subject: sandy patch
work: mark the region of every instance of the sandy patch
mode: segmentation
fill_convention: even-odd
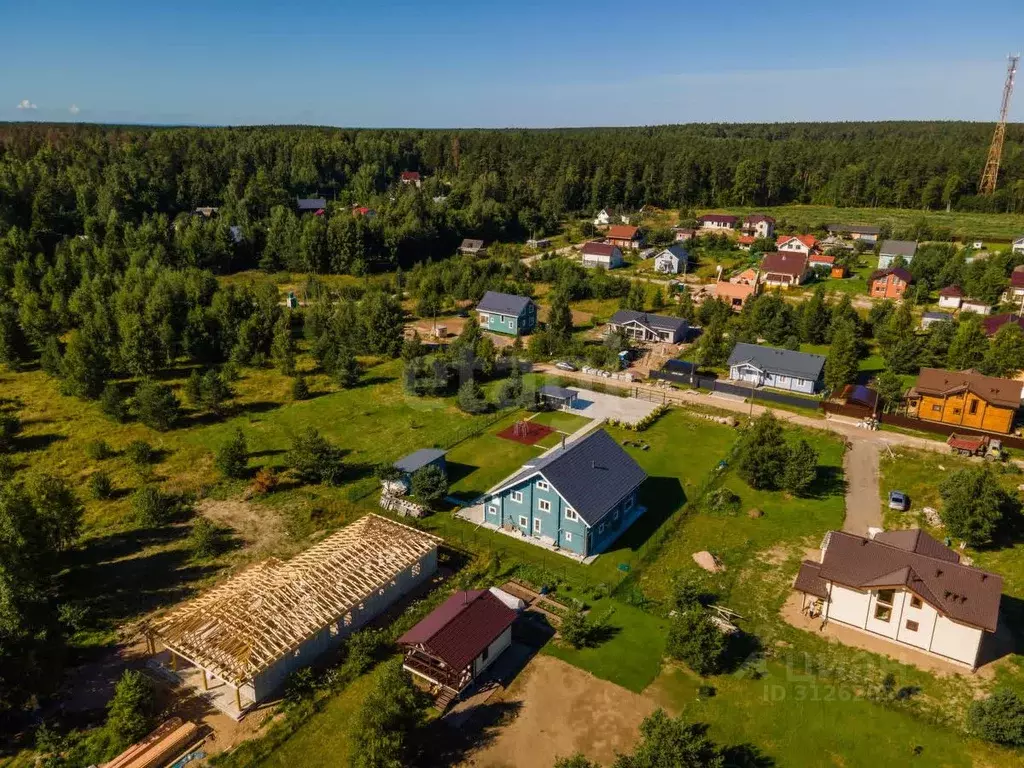
[[[257,554],[265,554],[275,551],[280,543],[286,538],[286,530],[279,513],[266,507],[254,505],[242,500],[222,500],[204,499],[197,504],[197,511],[216,524],[232,529],[242,541],[247,549]]]
[[[504,768],[508,766],[519,768],[549,768],[557,758],[580,752],[603,765],[611,764],[617,753],[630,751],[637,740],[640,722],[657,707],[653,701],[603,680],[553,657],[537,655],[503,696],[506,701],[520,703],[522,708],[512,722],[505,726],[487,747],[469,755],[463,765],[479,768]]]

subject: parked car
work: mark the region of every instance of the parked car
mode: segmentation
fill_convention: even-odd
[[[893,490],[889,492],[888,501],[888,505],[890,509],[905,511],[910,507],[909,499],[905,493]]]
[[[559,361],[555,363],[555,367],[561,370],[573,372],[577,370],[576,366],[566,361]]]

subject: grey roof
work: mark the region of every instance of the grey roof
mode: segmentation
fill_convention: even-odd
[[[687,321],[681,318],[660,315],[623,309],[616,311],[609,321],[613,324],[620,325],[635,321],[654,329],[668,330],[673,332],[684,329],[688,326]]]
[[[845,232],[849,232],[852,234],[875,235],[880,234],[880,228],[876,226],[837,224],[828,224],[827,229],[830,233]]]
[[[316,198],[302,199],[300,198],[296,200],[298,210],[318,210],[326,207],[327,202],[325,198]]]
[[[916,241],[886,240],[882,243],[879,251],[881,255],[904,256],[912,256],[916,253],[917,245]]]
[[[462,242],[460,248],[468,250],[479,250],[483,248],[484,244],[483,240],[466,238]]]
[[[539,392],[542,396],[549,396],[559,399],[570,400],[576,397],[577,393],[576,391],[554,385],[544,385],[540,387]]]
[[[524,466],[523,470],[497,489],[495,494],[540,472],[543,476],[588,525],[593,526],[614,508],[625,496],[638,487],[647,477],[646,473],[626,451],[605,430],[600,429],[563,447],[558,448]]]
[[[394,463],[394,467],[403,472],[411,474],[435,461],[445,455],[445,451],[441,449],[431,448],[422,448],[400,459]]]
[[[663,253],[668,252],[674,256],[681,262],[685,262],[689,260],[689,254],[685,247],[680,244],[676,243],[665,248],[655,254],[655,258],[662,255]]]
[[[933,311],[931,312],[924,312],[922,317],[926,319],[941,321],[952,320],[952,314],[944,312],[939,312]]]
[[[816,380],[821,374],[826,360],[825,356],[739,342],[735,347],[728,361],[729,367],[748,362],[765,371],[806,379]]]
[[[518,317],[532,301],[531,298],[491,291],[487,291],[477,305],[476,310]]]

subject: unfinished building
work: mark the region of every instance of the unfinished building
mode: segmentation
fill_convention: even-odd
[[[291,673],[310,664],[430,577],[436,571],[440,538],[370,513],[287,561],[272,559],[253,565],[194,599],[147,623],[143,628],[152,655],[162,647],[169,652],[169,664],[178,677],[209,692],[212,704],[235,717],[279,688]]]

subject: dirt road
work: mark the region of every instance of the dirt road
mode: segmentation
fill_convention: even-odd
[[[850,446],[844,457],[844,472],[847,485],[846,494],[846,514],[842,530],[855,534],[866,536],[870,527],[881,528],[883,523],[879,489],[879,463],[881,447],[877,442],[863,437],[849,441]]]

